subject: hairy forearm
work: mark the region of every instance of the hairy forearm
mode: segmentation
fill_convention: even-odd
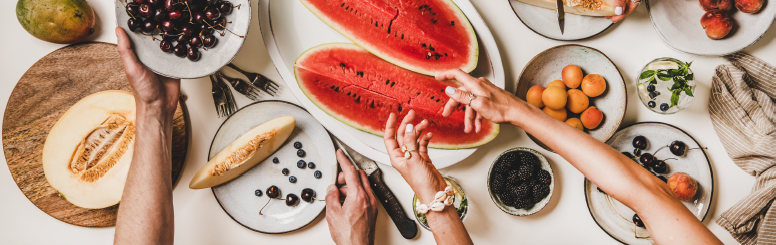
[[[116,227],[115,244],[173,244],[173,221],[171,166],[172,119],[173,113],[156,106],[139,102],[137,106],[135,146],[132,162],[122,196]]]

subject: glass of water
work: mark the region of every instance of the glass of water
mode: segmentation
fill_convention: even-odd
[[[688,106],[694,97],[696,82],[694,78],[694,74],[690,68],[691,62],[687,63],[671,58],[658,58],[648,63],[639,73],[637,78],[638,84],[638,94],[643,104],[652,111],[661,114],[672,114],[680,111]]]

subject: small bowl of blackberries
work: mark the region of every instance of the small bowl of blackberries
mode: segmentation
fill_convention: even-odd
[[[554,181],[552,168],[546,158],[538,152],[529,148],[518,147],[506,151],[497,158],[492,165],[488,175],[488,190],[492,200],[501,210],[509,214],[519,216],[526,216],[534,214],[541,210],[550,201],[554,187]]]

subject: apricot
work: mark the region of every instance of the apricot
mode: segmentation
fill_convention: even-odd
[[[707,11],[702,17],[701,20],[701,25],[705,30],[707,36],[712,39],[719,39],[723,38],[729,34],[733,27],[733,21],[730,17],[727,12],[722,11],[718,10]]]
[[[581,86],[581,90],[589,97],[595,97],[601,95],[606,89],[606,82],[603,77],[597,74],[590,74],[585,76],[582,82]]]
[[[567,91],[568,96],[566,105],[567,109],[573,113],[580,113],[589,107],[589,100],[588,96],[584,94],[584,92],[577,89],[571,89]]]
[[[554,110],[559,110],[564,108],[566,104],[567,100],[567,94],[566,90],[557,86],[549,86],[542,92],[542,100],[545,106],[550,108]]]
[[[575,118],[568,118],[565,123],[582,131],[584,131],[584,129],[582,123],[579,119]]]
[[[526,101],[531,104],[539,108],[545,107],[544,106],[544,104],[542,100],[542,96],[545,89],[543,86],[539,85],[533,85],[528,91],[526,95]]]
[[[580,119],[585,128],[589,129],[593,129],[599,126],[603,118],[603,116],[602,112],[595,107],[593,106],[592,106],[588,108],[580,115]]]
[[[559,109],[561,110],[555,110],[551,109],[548,107],[544,107],[543,111],[550,116],[558,120],[562,121],[566,121],[567,115],[566,109],[564,108]]]
[[[547,87],[556,86],[565,90],[566,88],[566,87],[563,81],[559,80],[554,80],[554,81],[549,83],[547,86]]]
[[[579,87],[582,81],[584,76],[582,71],[580,67],[576,65],[568,65],[562,69],[562,79],[565,85],[569,88],[574,89]]]
[[[700,5],[704,11],[718,10],[727,11],[731,10],[734,4],[733,5],[733,0],[699,0]]]
[[[735,4],[736,8],[742,12],[747,13],[754,13],[759,12],[762,7],[764,4],[765,0],[735,0]]]
[[[677,172],[672,175],[667,181],[669,187],[677,198],[681,201],[690,201],[695,195],[697,191],[698,187],[697,182],[685,172]]]

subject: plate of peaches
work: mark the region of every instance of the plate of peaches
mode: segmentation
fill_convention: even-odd
[[[648,0],[647,6],[651,20],[655,29],[664,43],[675,50],[687,53],[701,55],[714,55],[719,56],[733,53],[741,50],[757,42],[767,31],[776,17],[776,7],[773,3],[769,4],[767,0]]]
[[[622,77],[617,67],[605,54],[593,48],[575,44],[567,44],[554,47],[546,50],[535,56],[524,68],[518,80],[515,95],[542,110],[549,115],[587,133],[593,137],[603,142],[607,141],[616,131],[619,127],[625,114],[627,102],[626,88]],[[547,146],[529,134],[528,136],[538,145],[546,150],[551,151]]]

